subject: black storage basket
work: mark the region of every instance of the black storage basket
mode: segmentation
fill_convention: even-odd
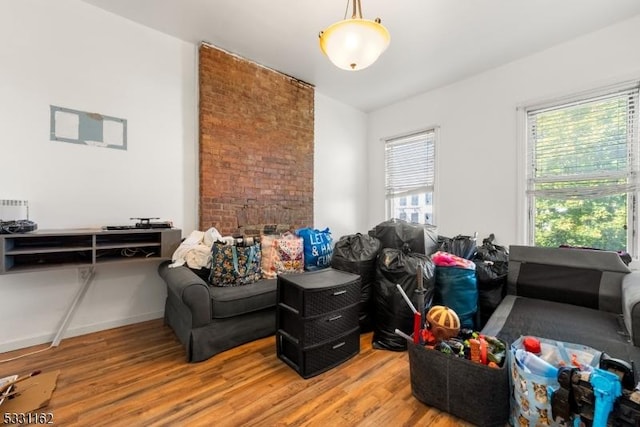
[[[508,359],[504,361],[503,366],[499,368],[491,368],[450,354],[446,354],[408,342],[410,373],[412,393],[416,399],[426,404],[437,408],[469,422],[483,427],[490,426],[503,427],[508,422],[510,409],[509,388]]]

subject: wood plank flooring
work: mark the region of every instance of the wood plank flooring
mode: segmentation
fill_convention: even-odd
[[[372,333],[361,334],[361,349],[359,354],[334,369],[306,380],[276,357],[274,336],[250,343],[215,356],[204,362],[190,364],[185,361],[184,350],[170,328],[160,319],[63,340],[59,347],[13,361],[0,363],[0,377],[15,374],[23,375],[38,369],[44,372],[60,370],[57,386],[46,412],[53,412],[55,425],[66,426],[320,426],[424,426],[443,427],[472,425],[421,403],[411,395],[408,353],[371,349]],[[2,360],[48,346],[41,346],[0,354]]]

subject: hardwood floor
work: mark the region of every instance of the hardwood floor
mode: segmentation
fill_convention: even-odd
[[[146,322],[63,340],[59,347],[13,361],[0,363],[0,377],[15,374],[24,375],[39,368],[43,372],[60,369],[57,387],[45,412],[53,412],[55,426],[153,426],[160,425],[183,426],[288,426],[411,426],[415,425],[439,427],[472,425],[421,403],[412,396],[407,353],[371,349],[371,333],[361,335],[361,349],[359,354],[334,369],[306,380],[276,357],[274,336],[250,343],[215,356],[207,361],[194,364],[186,363],[183,349],[171,329],[158,320]],[[0,359],[5,359],[47,346],[43,345],[1,354]]]

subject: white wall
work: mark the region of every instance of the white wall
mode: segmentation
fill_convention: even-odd
[[[438,195],[435,218],[440,234],[450,236],[478,232],[482,238],[493,232],[500,244],[525,243],[519,240],[518,166],[517,107],[536,101],[562,96],[640,77],[640,56],[637,46],[640,35],[640,15],[634,18],[438,90],[422,94],[371,113],[368,120],[369,160],[369,227],[384,220],[384,153],[381,139],[433,125],[440,125],[440,139],[437,146],[437,165]]]
[[[76,0],[14,0],[0,2],[0,96],[1,138],[0,199],[27,199],[30,204],[30,217],[43,229],[98,227],[108,224],[128,224],[130,217],[158,217],[172,221],[187,234],[196,227],[197,180],[196,163],[196,47]],[[0,276],[0,292],[3,309],[0,313],[0,351],[51,340],[80,283],[76,270]],[[116,267],[98,267],[96,278],[70,324],[69,335],[77,334],[162,316],[166,288],[156,273],[157,261]],[[128,147],[126,151],[50,141],[49,105],[59,106],[123,118],[128,120]]]
[[[315,227],[321,229],[329,227],[335,241],[344,235],[367,231],[367,155],[366,132],[367,114],[321,94],[315,91],[315,116],[314,175],[314,217]]]
[[[99,227],[106,224],[127,224],[132,216],[159,216],[174,223],[186,236],[197,227],[198,176],[197,171],[197,51],[196,47],[76,0],[14,0],[0,3],[0,98],[2,165],[0,172],[0,199],[29,199],[31,218],[43,229]],[[334,238],[366,229],[367,216],[366,114],[316,92],[315,111],[315,226],[331,228]],[[82,282],[74,269],[0,276],[0,299],[4,304],[0,316],[0,352],[51,341]],[[166,289],[156,272],[157,262],[97,267],[96,277],[72,318],[66,337],[163,316]],[[122,151],[49,141],[49,109],[50,104],[128,119],[128,151]]]

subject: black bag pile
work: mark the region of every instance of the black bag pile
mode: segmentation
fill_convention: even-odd
[[[402,249],[406,243],[412,252],[428,255],[435,253],[438,249],[438,240],[437,227],[430,225],[410,223],[406,221],[398,219],[392,219],[378,224],[369,234],[380,240],[382,248]]]
[[[373,323],[372,316],[373,308],[372,297],[373,291],[372,287],[376,276],[376,261],[380,248],[380,241],[374,237],[357,233],[357,234],[342,236],[334,247],[331,262],[332,268],[360,275],[361,279],[361,296],[359,314],[360,333],[372,331]]]
[[[438,250],[437,226],[412,223],[398,219],[392,219],[378,224],[368,234],[379,239],[382,249],[378,256],[376,275],[373,289],[374,321],[373,348],[397,351],[404,351],[407,347],[405,340],[395,333],[396,328],[408,334],[413,333],[413,314],[395,285],[399,284],[417,308],[417,269],[422,268],[423,285],[427,291],[425,301],[431,301],[435,288],[435,267],[429,256]]]
[[[435,288],[435,267],[429,256],[411,251],[408,244],[403,249],[383,248],[378,257],[376,279],[374,287],[375,320],[372,346],[377,349],[383,349],[395,351],[403,351],[407,349],[406,340],[395,333],[396,328],[410,335],[413,331],[413,313],[395,285],[399,284],[410,299],[415,307],[418,307],[417,292],[417,273],[421,270],[423,281],[423,286],[427,291],[424,297],[427,304],[432,299]]]
[[[493,233],[489,237],[484,239],[482,245],[477,247],[475,256],[472,260],[476,265],[476,272],[479,295],[480,329],[484,326],[494,311],[506,294],[506,288],[509,256],[507,249],[494,243],[495,237]]]
[[[442,236],[438,236],[438,250],[449,253],[467,259],[472,260],[476,253],[477,246],[476,237],[458,235],[452,238]]]

